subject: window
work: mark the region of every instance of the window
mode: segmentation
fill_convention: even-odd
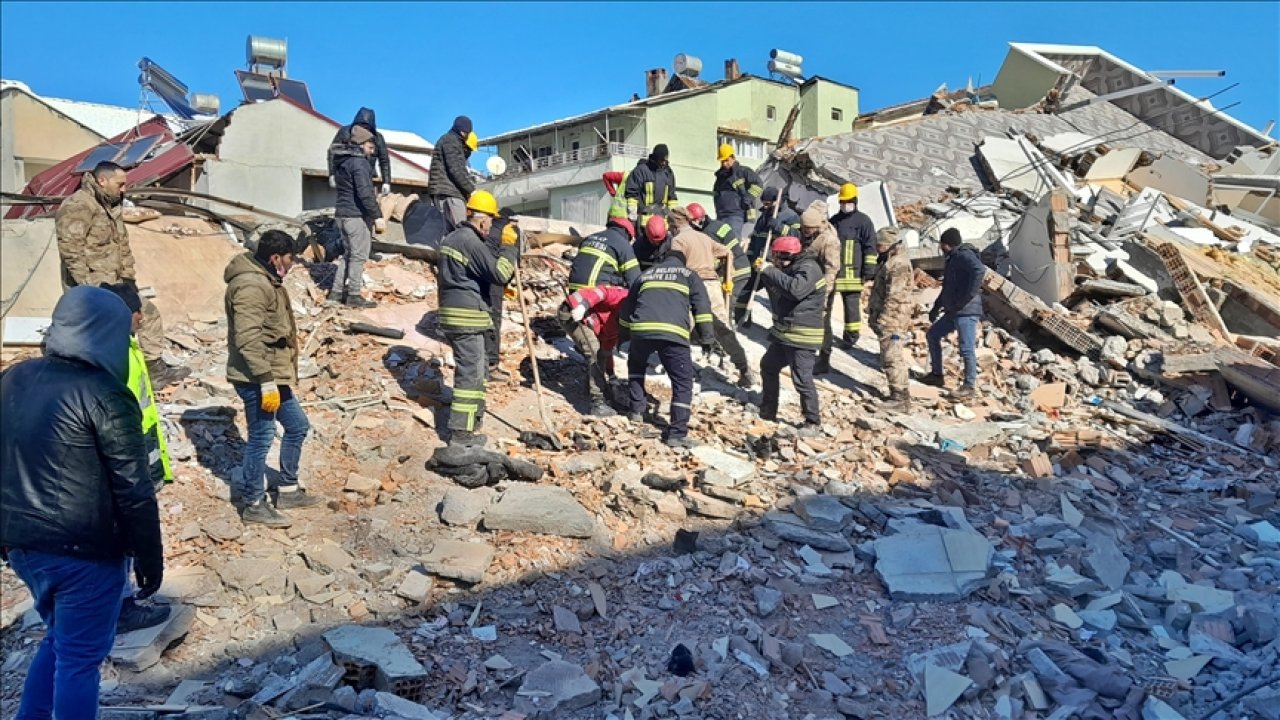
[[[831,119],[835,121],[841,121],[843,118],[843,111],[839,108],[833,107],[831,110]]]
[[[768,121],[775,121],[777,118],[777,110],[775,106],[770,105],[766,107],[766,117]]]
[[[748,161],[746,160],[757,161],[765,159],[768,153],[767,145],[765,140],[727,135],[721,134],[718,140],[718,144],[729,144],[734,150],[735,155],[739,160]]]
[[[549,157],[552,153],[552,146],[543,146],[537,148],[534,153],[534,158],[540,158]]]
[[[579,150],[580,146],[580,145],[579,141],[574,140],[571,144],[570,150],[575,151]]]
[[[616,128],[614,129],[610,129],[608,133],[608,138],[610,143],[616,143],[620,144],[625,142],[625,130],[621,128]]]

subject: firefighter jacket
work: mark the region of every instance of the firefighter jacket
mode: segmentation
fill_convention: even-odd
[[[883,263],[877,267],[868,307],[868,324],[879,337],[907,332],[916,306],[914,295],[915,287],[914,272],[903,243],[897,242],[886,252]]]
[[[676,183],[672,169],[668,166],[659,166],[646,159],[641,159],[627,177],[623,191],[629,210],[637,212],[640,216],[651,215],[660,210],[674,208],[677,204]]]
[[[784,344],[805,349],[820,349],[823,343],[827,292],[826,287],[827,281],[817,257],[811,249],[801,253],[787,268],[779,269],[771,265],[765,265],[761,270],[761,284],[767,291],[774,317],[771,335]]]
[[[722,167],[715,172],[715,181],[713,187],[714,204],[717,218],[722,219],[732,216],[748,217],[749,213],[758,206],[764,189],[759,177],[752,169],[739,162],[727,169]]]
[[[756,221],[750,240],[750,245],[746,251],[750,262],[762,256],[765,248],[771,239],[786,236],[800,236],[800,217],[794,210],[785,207],[780,210],[762,212]]]
[[[602,285],[629,287],[640,274],[639,264],[625,229],[611,223],[602,231],[589,236],[582,240],[569,272],[568,285],[570,291]]]
[[[830,219],[841,245],[841,261],[835,287],[837,292],[861,292],[863,288],[863,281],[875,276],[877,257],[875,242],[875,229],[870,217],[854,209],[854,212],[839,212]]]
[[[174,480],[167,448],[167,443],[156,404],[145,357],[135,338],[130,337],[128,387],[138,401],[142,416],[142,429],[146,446],[148,465],[152,482],[157,487]]]
[[[723,221],[708,218],[701,231],[731,251],[733,256],[733,270],[732,275],[736,283],[739,278],[750,275],[751,271],[751,263],[747,257],[742,242],[735,235],[731,226]]]
[[[710,299],[703,283],[696,273],[685,266],[677,256],[668,255],[643,272],[633,286],[621,310],[620,326],[630,337],[660,340],[688,345],[693,341],[700,345],[708,345],[714,342]]]
[[[619,338],[619,312],[629,293],[629,288],[603,285],[578,290],[570,294],[565,301],[565,305],[571,310],[584,305],[588,310],[581,323],[596,335],[602,350],[611,350],[617,346]]]
[[[438,257],[439,325],[443,331],[458,333],[473,333],[482,332],[492,327],[489,301],[492,285],[506,286],[514,276],[518,252],[517,245],[503,245],[497,256],[489,249],[483,236],[468,222],[464,223],[442,239]]]
[[[98,286],[102,283],[114,284],[122,281],[136,279],[135,264],[122,215],[122,198],[108,196],[94,178],[91,171],[83,175],[80,189],[67,198],[55,215],[55,229],[64,285],[68,287],[79,285]]]

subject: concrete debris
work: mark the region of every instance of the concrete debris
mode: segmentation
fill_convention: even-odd
[[[567,490],[557,487],[510,486],[484,514],[484,525],[491,530],[506,530],[584,538],[592,537],[596,529],[595,520]]]
[[[587,707],[599,701],[602,692],[600,686],[587,675],[580,666],[561,661],[549,661],[530,672],[525,678],[517,692],[516,709],[526,714],[532,720],[550,720],[561,717],[567,713]]]
[[[979,587],[986,580],[994,551],[989,542],[980,534],[921,524],[900,534],[878,539],[873,544],[876,559],[875,570],[895,600],[914,601],[937,600],[961,600]]]

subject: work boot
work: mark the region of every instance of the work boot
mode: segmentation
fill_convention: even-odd
[[[696,443],[686,436],[680,437],[668,437],[663,439],[663,443],[668,447],[678,449],[689,449],[695,447]]]
[[[963,399],[972,397],[976,394],[976,390],[974,386],[966,383],[961,385],[950,392],[950,397],[954,399]]]
[[[818,356],[813,371],[815,375],[823,375],[831,372],[830,359],[829,353],[823,353]]]
[[[617,412],[606,402],[602,399],[596,399],[591,402],[590,408],[587,414],[591,416],[603,418],[616,416]]]
[[[642,413],[634,412],[629,412],[626,417],[631,422],[639,424],[644,422],[644,418]]]
[[[354,295],[348,295],[343,304],[347,307],[358,309],[371,309],[377,307],[377,303],[366,299],[357,293]]]
[[[191,374],[190,369],[185,367],[170,367],[162,359],[157,359],[148,363],[147,368],[153,390],[159,390],[170,385],[176,384]]]
[[[926,374],[918,377],[917,380],[922,384],[941,388],[946,386],[943,374],[931,373]]]
[[[841,339],[841,347],[845,350],[852,350],[860,338],[860,333],[856,332],[851,333],[844,333]]]
[[[512,376],[509,372],[496,365],[494,365],[488,369],[487,380],[494,382],[505,382],[510,380]]]
[[[328,294],[323,304],[327,307],[335,307],[344,304],[346,300],[346,295],[345,290],[337,289],[333,289]]]
[[[805,422],[797,428],[797,435],[802,438],[812,438],[817,437],[822,434],[821,427],[818,423]]]
[[[325,504],[325,499],[318,496],[312,496],[304,489],[299,489],[292,491],[277,491],[274,504],[276,510],[284,510],[303,509]]]
[[[905,392],[891,392],[887,400],[879,405],[881,409],[892,412],[905,413],[910,412],[911,408],[911,399],[909,394]]]
[[[286,516],[276,510],[264,497],[260,499],[254,504],[246,506],[241,513],[241,519],[243,524],[260,524],[268,527],[279,528],[289,528],[293,522]]]
[[[116,634],[122,634],[155,626],[164,622],[170,616],[171,608],[167,605],[140,605],[130,596],[124,599],[118,618],[116,628]]]
[[[483,447],[487,442],[487,437],[481,434],[469,431],[463,431],[459,430],[452,433],[448,444],[452,446],[469,447]]]
[[[749,368],[743,368],[739,370],[739,374],[737,382],[737,386],[744,389],[749,389],[759,384],[759,379],[755,373]]]

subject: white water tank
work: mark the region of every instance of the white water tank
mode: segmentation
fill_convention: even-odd
[[[770,51],[770,58],[779,62],[796,66],[801,66],[803,63],[803,57],[797,54],[791,53],[787,51],[775,48]]]
[[[219,114],[220,108],[220,100],[219,96],[215,94],[193,93],[191,96],[191,107],[199,113],[206,115],[215,115]]]
[[[698,57],[681,53],[676,55],[674,61],[674,70],[677,75],[693,78],[697,78],[700,75],[702,67],[702,62]]]
[[[287,40],[250,35],[247,39],[246,50],[247,64],[251,66],[259,65],[277,68],[284,68],[287,60]]]
[[[803,75],[802,69],[798,65],[794,65],[786,62],[775,60],[770,60],[768,64],[768,71],[798,80],[802,79]]]

